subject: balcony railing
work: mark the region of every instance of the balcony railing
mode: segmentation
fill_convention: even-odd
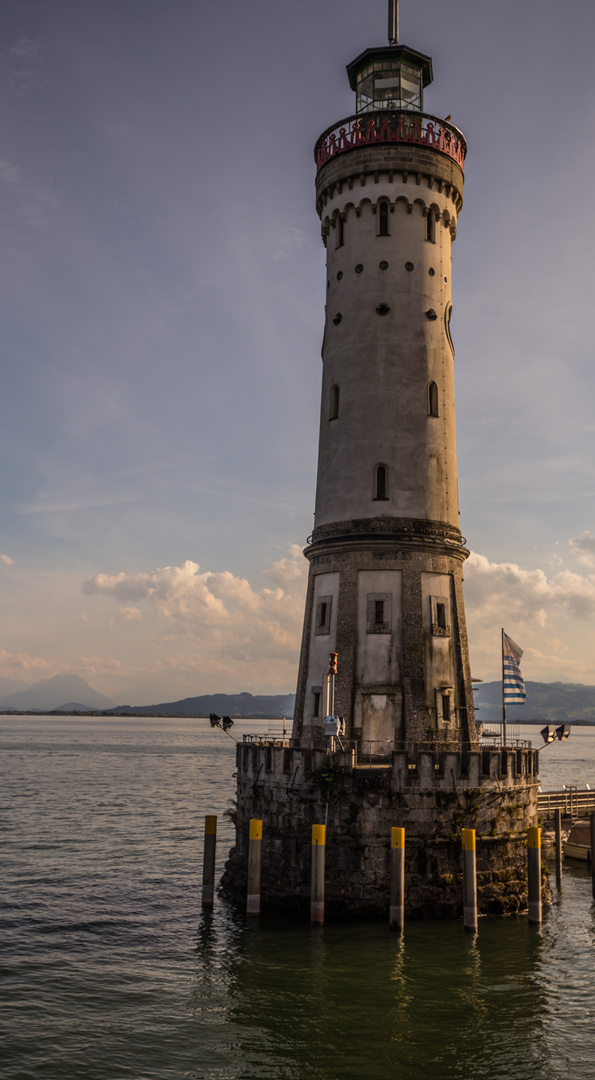
[[[431,115],[411,112],[382,110],[378,112],[353,116],[345,119],[325,131],[317,141],[314,152],[317,172],[330,160],[340,154],[363,146],[380,143],[408,143],[426,147],[450,158],[464,171],[464,162],[466,154],[466,142],[463,135],[457,128],[445,121]]]

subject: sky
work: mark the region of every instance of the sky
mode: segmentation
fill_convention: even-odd
[[[313,523],[325,286],[324,253],[315,207],[313,145],[324,128],[355,111],[344,66],[365,48],[386,43],[386,0],[4,0],[0,10],[0,256],[2,337],[0,415],[0,679],[30,682],[59,673],[77,673],[119,703],[146,704],[210,692],[287,692],[295,690],[307,567],[302,550]],[[473,677],[498,678],[501,625],[522,646],[525,678],[595,683],[595,400],[592,191],[595,172],[595,102],[592,60],[595,6],[587,1],[401,0],[401,41],[433,57],[435,82],[425,93],[424,111],[451,118],[468,139],[464,203],[453,253],[453,320],[461,524],[472,554],[464,569]]]

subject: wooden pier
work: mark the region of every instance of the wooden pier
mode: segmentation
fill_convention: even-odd
[[[585,818],[595,811],[595,789],[590,789],[585,786],[566,786],[566,787],[544,790],[539,790],[537,796],[538,812],[544,822],[554,820],[556,809],[560,810],[563,818],[568,818],[573,821],[581,818]]]

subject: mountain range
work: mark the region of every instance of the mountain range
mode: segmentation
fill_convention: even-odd
[[[103,710],[113,708],[115,704],[113,700],[91,688],[85,680],[76,675],[57,675],[50,678],[40,680],[32,684],[23,684],[24,688],[8,694],[2,692],[4,688],[0,684],[0,707],[4,709],[14,709],[20,711],[46,711],[63,708],[65,711],[75,703],[77,712],[85,708]]]
[[[186,698],[178,701],[147,706],[135,707],[125,706],[116,708],[110,712],[125,715],[145,715],[153,713],[164,715],[206,717],[212,712],[237,718],[252,718],[293,717],[295,702],[295,694],[279,695],[254,695],[245,692],[235,695],[217,694]]]
[[[253,695],[249,693],[203,695],[147,706],[119,706],[110,698],[97,692],[82,677],[75,675],[58,675],[31,684],[0,678],[0,709],[24,712],[57,710],[67,712],[95,711],[124,715],[208,716],[210,712],[240,718],[293,717],[295,695]],[[527,698],[523,706],[508,706],[507,716],[510,721],[519,722],[535,720],[595,723],[595,686],[560,682],[548,683],[526,681]],[[500,680],[477,685],[475,693],[477,718],[482,721],[500,720],[502,710]]]
[[[584,722],[595,723],[595,686],[559,682],[547,683],[526,681],[526,702],[522,705],[507,705],[507,719],[514,722],[519,722],[542,719],[548,722],[560,721],[575,722],[580,720]],[[502,686],[500,681],[479,684],[475,692],[475,703],[478,720],[485,721],[501,720],[502,716]]]

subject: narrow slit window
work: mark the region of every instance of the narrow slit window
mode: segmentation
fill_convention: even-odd
[[[427,213],[426,222],[426,240],[430,242],[435,242],[435,220],[433,215],[431,211]]]
[[[375,626],[384,626],[384,600],[375,600],[375,607],[374,618]]]
[[[339,414],[339,385],[334,385],[331,389],[329,419],[334,420],[338,418]]]
[[[446,695],[442,695],[442,719],[445,724],[449,724],[451,721],[451,701],[450,696],[445,694]]]
[[[316,635],[328,636],[330,633],[330,629],[332,605],[332,596],[330,594],[319,598],[316,607],[314,622],[314,630]]]
[[[313,716],[318,718],[320,710],[320,699],[321,695],[319,691],[315,691],[313,694]]]
[[[375,499],[379,501],[383,501],[387,500],[387,468],[383,465],[378,465],[376,471],[376,484]]]
[[[344,244],[344,223],[342,218],[339,213],[336,218],[336,248],[341,248]]]
[[[441,630],[446,630],[447,626],[446,615],[446,605],[442,603],[437,603],[436,608],[437,625]]]
[[[438,388],[436,383],[432,381],[428,386],[428,415],[432,417],[439,417],[438,396]]]
[[[389,203],[383,200],[379,205],[379,236],[389,236]]]

